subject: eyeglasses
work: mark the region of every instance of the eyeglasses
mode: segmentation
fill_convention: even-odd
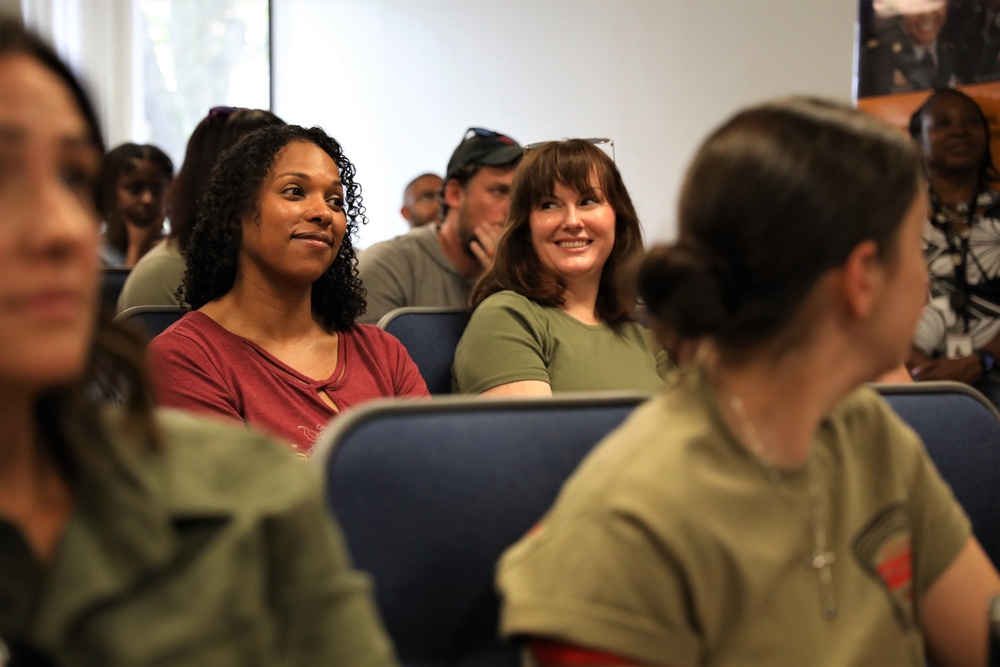
[[[217,106],[210,109],[207,116],[208,120],[211,120],[217,117],[227,117],[240,109],[239,107],[227,106]]]
[[[607,149],[602,148],[607,145],[610,149],[610,156],[613,162],[616,162],[615,150],[614,145],[614,139],[605,137],[603,138],[579,138],[580,141],[584,141],[591,144],[599,147],[607,153]],[[542,141],[528,144],[523,147],[525,151],[537,148],[549,142],[550,141]]]

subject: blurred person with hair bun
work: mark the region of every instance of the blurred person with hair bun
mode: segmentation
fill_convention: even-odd
[[[698,347],[695,359],[593,451],[565,484],[554,507],[528,535],[505,553],[498,567],[498,586],[503,596],[502,634],[524,639],[537,665],[805,665],[809,664],[926,665],[925,649],[936,664],[985,665],[987,601],[1000,589],[1000,577],[972,533],[967,517],[936,470],[917,436],[866,382],[902,363],[925,298],[927,281],[920,244],[926,204],[916,150],[904,135],[855,109],[819,100],[792,97],[741,110],[707,138],[689,167],[680,199],[677,243],[650,250],[640,273],[640,293],[652,317]]]

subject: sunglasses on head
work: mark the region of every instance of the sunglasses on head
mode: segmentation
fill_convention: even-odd
[[[207,116],[209,120],[219,117],[227,117],[240,109],[240,107],[226,106],[217,106],[210,109]]]
[[[483,128],[475,127],[469,127],[463,138],[464,141],[474,137],[489,139],[499,139],[505,142],[516,143],[513,139],[503,134]]]
[[[605,137],[603,138],[580,138],[578,139],[599,147],[603,149],[606,154],[608,150],[604,148],[606,146],[610,148],[610,156],[613,162],[616,162],[614,139]],[[524,145],[523,147],[525,151],[537,148],[548,142],[549,141],[541,141]]]

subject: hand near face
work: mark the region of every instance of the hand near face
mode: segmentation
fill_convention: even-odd
[[[473,254],[483,267],[486,270],[492,265],[497,246],[502,233],[502,226],[491,224],[482,224],[474,229],[475,240],[472,241],[469,246]]]

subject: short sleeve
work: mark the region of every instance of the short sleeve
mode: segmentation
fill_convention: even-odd
[[[366,312],[358,318],[358,323],[375,324],[385,315],[393,310],[407,305],[405,285],[398,269],[392,262],[390,249],[379,243],[360,253],[358,260],[358,272],[366,292]]]
[[[546,361],[548,356],[547,342],[549,337],[543,322],[533,311],[533,304],[527,299],[511,292],[501,292],[486,299],[474,311],[456,350],[454,368],[457,390],[462,393],[478,394],[497,386],[515,381],[534,380],[551,383]]]
[[[240,422],[244,421],[242,410],[235,392],[218,369],[218,355],[212,356],[205,347],[177,330],[177,325],[151,340],[149,347],[150,362],[155,380],[158,402],[163,406],[218,416]]]
[[[687,602],[692,597],[684,578],[682,566],[663,542],[652,537],[652,532],[637,519],[606,508],[577,515],[565,525],[543,525],[507,552],[499,563],[497,584],[503,598],[501,633],[507,637],[530,636],[541,637],[626,657],[648,665],[681,667],[698,663],[703,643],[694,627],[693,614]]]
[[[117,305],[117,312],[136,306],[161,305],[180,305],[176,293],[184,278],[185,265],[169,255],[164,256],[144,257],[131,271],[123,286]]]
[[[394,370],[392,375],[393,391],[393,397],[426,397],[430,395],[425,381],[416,364],[400,341],[385,331],[372,327],[372,330],[380,336],[384,347],[386,357]]]
[[[926,592],[947,569],[959,554],[971,533],[971,524],[964,511],[955,498],[950,487],[943,479],[931,460],[918,436],[893,413],[894,427],[899,433],[897,440],[907,462],[908,472],[908,483],[909,512],[913,525],[913,533],[915,561],[914,582],[918,595]]]

